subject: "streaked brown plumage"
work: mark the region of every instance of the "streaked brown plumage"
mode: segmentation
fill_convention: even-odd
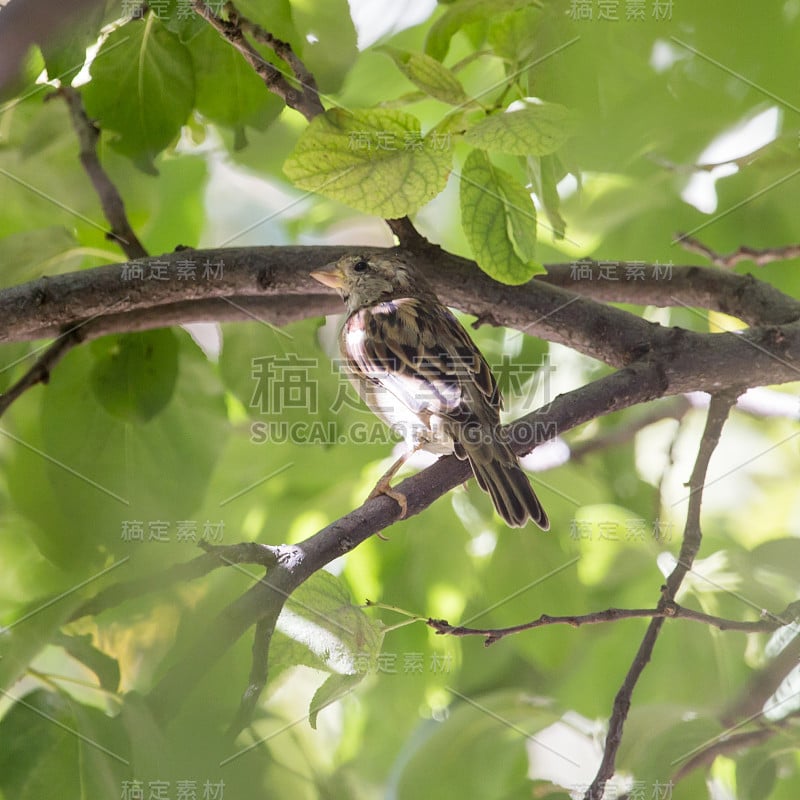
[[[502,438],[499,417],[502,401],[494,376],[477,347],[453,314],[441,304],[424,279],[405,263],[395,258],[348,255],[324,270],[310,273],[316,280],[341,292],[348,314],[340,336],[340,346],[351,378],[365,403],[388,425],[403,431],[410,449],[384,476],[375,489],[395,497],[403,507],[405,500],[389,489],[389,479],[409,455],[418,448],[442,453],[454,451],[458,458],[468,460],[480,487],[490,495],[497,510],[510,527],[522,527],[530,518],[545,530],[549,528],[549,521],[513,451]]]

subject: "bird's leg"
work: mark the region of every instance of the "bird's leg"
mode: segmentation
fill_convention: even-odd
[[[399,457],[380,478],[366,500],[371,499],[381,494],[388,496],[397,502],[401,510],[400,519],[405,518],[407,511],[407,499],[405,495],[392,489],[391,486],[391,480],[404,463],[426,443],[423,441],[418,441],[412,449],[408,450]]]

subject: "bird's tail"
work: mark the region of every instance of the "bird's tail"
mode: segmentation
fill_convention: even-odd
[[[543,530],[548,530],[550,526],[548,517],[535,493],[527,476],[520,466],[516,457],[506,444],[495,443],[491,446],[457,447],[456,454],[469,460],[471,467],[481,489],[489,494],[497,511],[510,527],[523,527],[530,518]]]

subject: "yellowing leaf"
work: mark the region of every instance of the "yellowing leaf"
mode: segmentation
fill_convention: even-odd
[[[406,112],[386,109],[348,111],[334,108],[315,118],[300,138],[294,150],[284,163],[284,173],[300,188],[316,192],[366,213],[388,218],[398,218],[417,210],[444,189],[452,162],[450,137],[446,135],[422,136],[419,120]]]

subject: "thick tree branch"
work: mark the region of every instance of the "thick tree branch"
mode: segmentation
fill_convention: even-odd
[[[690,490],[689,503],[682,544],[676,565],[662,590],[662,596],[658,604],[659,611],[665,609],[674,603],[676,594],[685,576],[689,571],[699,550],[702,539],[700,517],[703,489],[711,457],[719,441],[724,424],[737,397],[729,390],[723,394],[713,397],[710,407],[697,458],[689,483]],[[606,783],[614,776],[616,759],[635,686],[650,659],[665,618],[661,616],[652,619],[620,689],[615,698],[601,763],[595,778],[585,794],[584,800],[602,800]]]
[[[399,219],[387,219],[386,223],[398,241],[400,248],[410,253],[418,253],[422,255],[424,261],[424,254],[431,248],[431,244],[417,230],[409,218],[407,216]]]
[[[664,394],[699,390],[716,391],[717,387],[745,382],[749,386],[783,383],[800,378],[800,322],[773,328],[754,328],[739,334],[700,334],[650,323],[623,310],[601,304],[536,280],[522,287],[503,286],[476,269],[473,263],[437,250],[421,262],[440,297],[449,304],[483,318],[561,343],[616,367],[644,359],[658,359],[664,371]],[[62,325],[106,314],[113,302],[133,316],[127,321],[118,312],[105,326],[99,318],[85,336],[106,334],[115,329],[132,330],[209,317],[209,299],[275,296],[283,299],[304,297],[305,317],[331,310],[333,295],[325,296],[308,276],[309,271],[353,250],[345,247],[267,247],[203,251],[185,250],[132,264],[112,265],[40,280],[0,291],[0,341],[16,341],[60,334]],[[181,276],[180,266],[194,264],[203,275],[190,281]],[[190,309],[193,302],[205,303],[195,316]],[[135,322],[135,313],[150,316],[146,323]],[[746,372],[741,369],[743,357],[749,363]],[[164,319],[159,319],[158,307],[164,310]]]
[[[105,312],[111,306],[123,313],[148,313],[150,327],[171,324],[173,318],[162,321],[154,310],[182,302],[182,322],[207,320],[208,310],[199,305],[195,315],[190,305],[219,297],[243,297],[309,295],[306,317],[326,313],[325,296],[308,276],[309,270],[340,257],[355,248],[314,246],[310,247],[270,247],[199,250],[185,249],[145,259],[45,278],[0,291],[0,341],[20,341],[56,335],[63,327]],[[731,313],[755,324],[789,324],[800,319],[800,302],[749,276],[740,276],[700,267],[675,267],[671,282],[628,283],[570,280],[571,264],[550,265],[546,280],[540,277],[523,286],[510,287],[495,283],[471,262],[436,249],[411,253],[415,262],[421,266],[446,302],[483,318],[530,330],[533,334],[548,329],[566,343],[570,331],[553,328],[556,321],[544,316],[562,310],[558,306],[575,305],[568,322],[586,328],[592,321],[585,317],[605,307],[575,295],[595,296],[612,301],[670,305],[697,305]],[[633,316],[617,309],[601,314],[594,324],[605,327]],[[570,293],[545,288],[542,284],[570,288]],[[181,267],[193,266],[196,273],[187,278]],[[641,332],[653,326],[639,320]],[[405,253],[395,247],[388,252]],[[368,247],[365,252],[382,252]]]
[[[538,275],[534,280],[569,289],[578,294],[599,300],[665,307],[682,305],[719,311],[740,319],[751,325],[786,324],[800,319],[800,301],[782,293],[773,286],[750,275],[741,275],[701,266],[669,266],[632,262],[583,260],[568,264],[546,264],[547,275]]]

